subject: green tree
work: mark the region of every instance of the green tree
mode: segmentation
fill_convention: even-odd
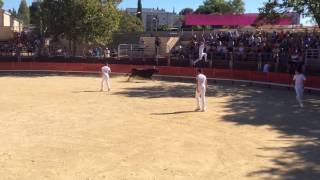
[[[160,25],[157,30],[160,31],[169,31],[170,29],[171,28],[167,25]]]
[[[12,14],[13,17],[18,17],[18,15],[15,9],[14,8],[12,9],[7,10]]]
[[[114,31],[118,30],[120,18],[120,14],[116,6],[117,2],[110,0],[103,4],[102,4],[100,0],[59,0],[61,1],[44,0],[41,4],[41,21],[43,24],[43,28],[46,36],[53,37],[58,39],[63,38],[69,40],[69,45],[75,54],[76,43],[95,43],[104,44],[108,43],[112,40],[111,38]]]
[[[12,9],[12,14],[14,17],[18,17],[18,14],[15,8]]]
[[[106,5],[108,2],[111,3],[116,6],[120,3],[121,3],[122,0],[100,0],[100,1],[102,5]]]
[[[0,0],[0,8],[2,8],[4,3],[3,4],[3,0]]]
[[[235,13],[243,13],[245,9],[243,0],[232,0],[228,1],[222,0],[205,0],[202,6],[201,4],[198,9],[196,11],[197,13],[206,14],[216,14]]]
[[[141,20],[135,16],[129,14],[125,12],[123,12],[121,16],[120,24],[119,29],[122,32],[143,32],[144,30],[144,26]]]
[[[120,19],[121,15],[116,6],[119,1],[114,1],[110,0],[103,6],[99,5],[98,0],[79,0],[82,2],[80,5],[83,10],[83,14],[82,23],[79,24],[80,29],[82,38],[85,42],[97,43],[102,44],[110,43],[112,40],[112,36],[113,32],[117,31],[119,27]]]
[[[143,21],[142,18],[142,4],[141,0],[138,0],[137,14],[137,17],[142,21]]]
[[[182,9],[179,13],[179,15],[185,15],[191,13],[193,13],[194,10],[191,8],[186,8]]]
[[[196,11],[197,13],[206,14],[211,14],[215,13],[215,14],[219,13],[223,14],[224,13],[230,13],[232,10],[229,4],[224,0],[205,0],[202,6],[201,4],[198,9]]]
[[[23,22],[25,26],[28,26],[30,22],[30,15],[29,8],[27,4],[26,0],[21,0],[21,1],[18,12],[18,16]]]
[[[229,3],[232,8],[232,12],[237,13],[244,13],[245,11],[245,2],[244,4],[243,0],[231,0],[233,1],[229,1]]]
[[[40,25],[40,8],[41,2],[33,2],[29,8],[30,14],[30,24],[35,25],[39,27]]]
[[[311,17],[315,20],[319,27],[320,27],[320,1],[318,0],[269,0],[263,5],[265,6],[259,9],[260,14],[259,19],[263,19],[267,21],[272,23],[276,23],[279,19],[279,18],[285,14],[285,13],[294,11],[299,13],[303,15],[303,16],[307,16]]]

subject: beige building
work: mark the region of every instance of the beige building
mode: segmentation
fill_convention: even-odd
[[[164,25],[170,28],[176,27],[180,27],[181,26],[181,22],[179,16],[174,12],[167,12],[163,9],[143,8],[142,11],[142,20],[144,24],[145,31],[152,31],[157,28]],[[128,13],[135,16],[137,12],[137,8],[127,8],[126,11]]]
[[[2,9],[0,9],[0,41],[8,40],[12,38],[13,38],[13,33],[16,32],[21,32],[23,29],[23,25],[22,21],[14,17],[13,17],[11,13]]]
[[[11,17],[11,29],[15,32],[22,32],[23,30],[23,22],[20,20],[14,17]]]

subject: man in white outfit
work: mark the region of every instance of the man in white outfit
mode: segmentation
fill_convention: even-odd
[[[202,41],[199,47],[199,58],[198,59],[194,61],[194,65],[195,64],[203,59],[203,56],[205,58],[205,62],[207,62],[207,53],[204,52],[205,48],[205,43],[203,42]]]
[[[206,106],[205,97],[207,86],[207,79],[205,75],[203,74],[201,69],[198,69],[198,73],[196,79],[196,91],[195,95],[197,102],[197,107],[196,111],[206,112]]]
[[[99,91],[103,91],[104,83],[106,83],[108,90],[109,91],[111,90],[110,81],[109,82],[110,77],[111,69],[108,64],[108,62],[106,65],[101,68],[102,75],[101,90]]]
[[[295,88],[296,94],[296,98],[301,108],[303,107],[303,96],[304,86],[304,82],[306,79],[306,77],[302,74],[301,69],[297,69],[293,79],[295,82]]]

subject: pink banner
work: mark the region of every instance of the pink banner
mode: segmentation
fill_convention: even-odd
[[[200,25],[223,26],[239,26],[237,25],[244,26],[249,26],[254,24],[258,16],[258,14],[253,13],[251,14],[237,14],[219,15],[215,15],[195,14],[187,14],[185,18],[186,24],[187,25],[195,25],[193,26]],[[291,25],[294,23],[291,17],[282,17],[277,24],[278,25]]]

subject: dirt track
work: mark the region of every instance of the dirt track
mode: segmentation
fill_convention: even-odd
[[[194,112],[195,105],[193,84],[137,80],[127,83],[123,77],[112,78],[112,93],[99,92],[100,78],[94,77],[50,76],[20,77],[0,76],[1,93],[0,98],[0,179],[9,180],[98,180],[102,179],[113,180],[125,179],[132,180],[177,179],[181,180],[244,179],[317,179],[320,175],[320,146],[319,142],[320,132],[320,99],[319,95],[307,95],[306,107],[300,110],[295,101],[293,92],[263,88],[256,88],[237,85],[211,85],[208,96],[208,111],[204,113]]]

